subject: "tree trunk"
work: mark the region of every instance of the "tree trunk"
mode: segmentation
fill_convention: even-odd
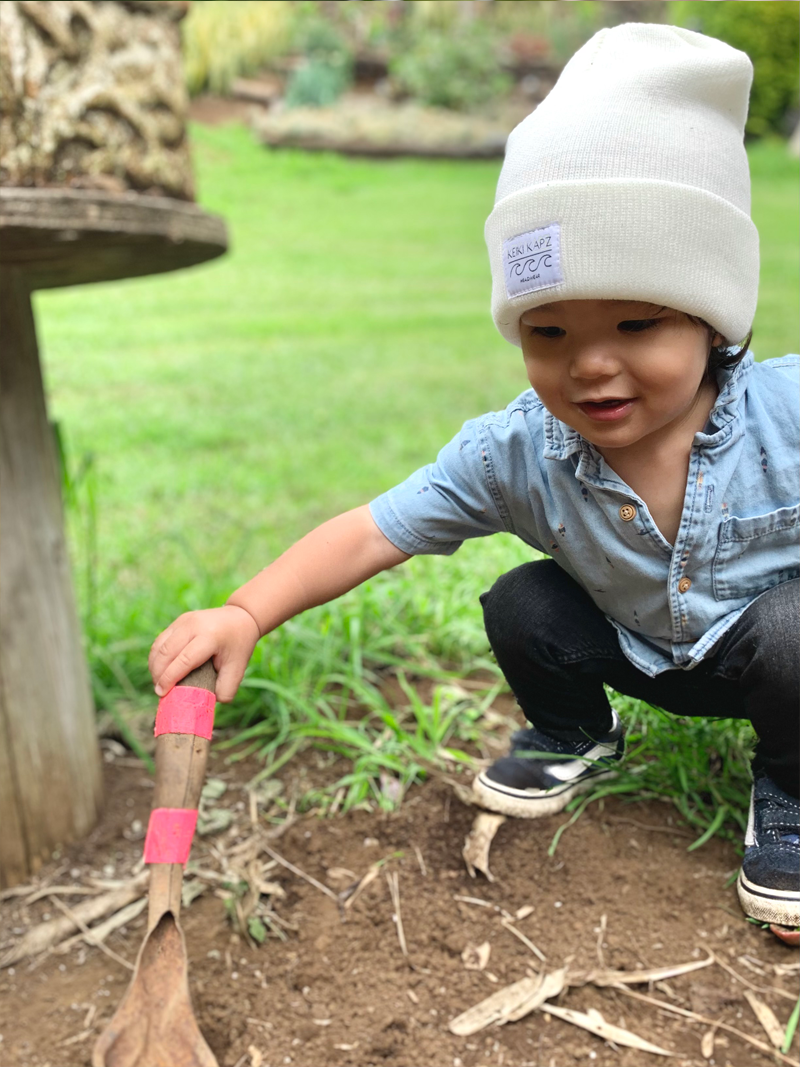
[[[100,764],[89,683],[82,648],[64,535],[59,474],[53,438],[47,415],[29,291],[21,272],[0,266],[0,319],[4,336],[0,348],[0,486],[2,490],[2,525],[0,529],[0,862],[0,888],[25,879],[59,845],[84,835],[94,825],[101,802]]]

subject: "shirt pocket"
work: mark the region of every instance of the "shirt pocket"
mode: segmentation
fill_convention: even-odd
[[[717,600],[739,599],[756,596],[770,588],[800,576],[800,547],[798,540],[800,521],[800,506],[785,507],[763,515],[746,518],[733,517],[723,521],[719,530],[718,543],[712,564],[712,581],[714,594]]]

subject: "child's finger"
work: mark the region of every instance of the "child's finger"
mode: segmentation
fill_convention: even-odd
[[[195,637],[191,639],[174,657],[164,669],[156,680],[155,691],[158,696],[164,695],[191,671],[205,663],[214,651],[213,643],[206,638]]]
[[[247,665],[234,661],[226,663],[218,668],[218,673],[216,685],[216,700],[222,703],[228,703],[234,700]]]
[[[159,634],[152,643],[148,658],[148,668],[154,680],[156,680],[172,657],[170,651],[170,641],[175,636],[177,619],[172,624]]]

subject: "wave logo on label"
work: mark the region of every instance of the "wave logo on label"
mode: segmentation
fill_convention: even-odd
[[[504,242],[502,253],[507,294],[509,299],[520,295],[555,286],[563,282],[560,257],[560,224],[552,223],[546,227],[515,236]]]

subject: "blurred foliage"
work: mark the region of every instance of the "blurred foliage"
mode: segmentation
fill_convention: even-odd
[[[513,81],[501,68],[497,52],[497,43],[488,38],[486,26],[464,23],[450,28],[431,27],[427,32],[418,35],[389,64],[392,80],[400,90],[424,104],[458,110],[470,110],[508,91]]]
[[[319,0],[208,0],[193,4],[184,25],[186,78],[190,92],[227,92],[234,77],[250,75],[291,55],[297,61],[288,78],[286,96],[289,106],[324,106],[332,103],[352,84],[354,55],[366,52],[387,58],[394,88],[426,104],[461,110],[472,109],[508,92],[513,82],[506,70],[536,67],[538,63],[561,67],[598,29],[627,20],[672,23],[705,32],[749,53],[756,72],[747,130],[750,135],[784,132],[787,113],[797,106],[798,8],[797,0],[745,0],[713,3],[684,0],[629,0],[625,3],[587,0],[560,3],[526,0],[463,3],[450,0],[417,0],[413,3],[323,2]]]
[[[324,107],[334,103],[349,86],[351,79],[351,65],[346,62],[332,62],[326,58],[313,57],[292,71],[287,84],[285,102],[288,107]]]
[[[682,2],[670,4],[670,17],[676,24],[708,34],[746,52],[753,61],[755,71],[747,127],[748,134],[759,136],[772,132],[787,133],[784,124],[786,113],[798,104],[798,49],[800,45],[800,4],[794,0],[749,0],[734,3]]]
[[[597,30],[630,15],[630,4],[596,2],[596,0],[574,0],[570,3],[551,3],[538,0],[497,0],[492,6],[492,20],[498,32],[503,34],[512,55],[520,59],[531,58],[536,55],[560,68]],[[658,9],[662,6],[650,4]]]
[[[294,4],[294,21],[289,43],[290,51],[301,58],[300,64],[290,74],[286,89],[286,104],[290,107],[304,106],[319,107],[332,104],[352,83],[353,58],[351,46],[342,30],[330,19],[325,17],[314,3]]]
[[[256,0],[237,0],[236,4],[221,0],[205,0],[191,5],[188,16],[183,23],[183,46],[185,78],[190,94],[195,95],[205,90],[220,93],[226,93],[235,77],[251,75],[267,65],[277,56],[285,52],[289,37],[292,12],[292,5],[284,0],[271,0],[267,3]]]

